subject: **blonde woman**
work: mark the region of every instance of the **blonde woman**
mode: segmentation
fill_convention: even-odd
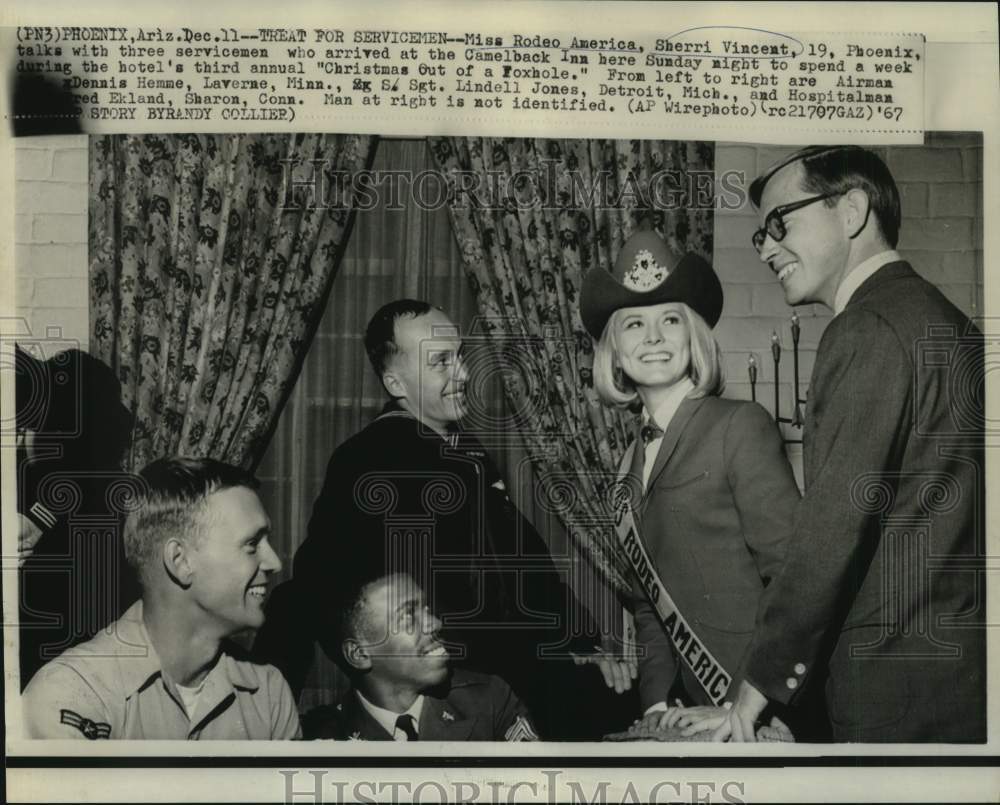
[[[581,318],[596,343],[594,383],[600,397],[610,407],[642,407],[636,439],[629,448],[618,474],[631,486],[631,511],[639,541],[624,539],[624,549],[633,568],[633,610],[639,654],[639,688],[644,728],[705,730],[722,721],[725,708],[738,691],[745,654],[768,583],[780,569],[799,494],[776,425],[766,411],[756,403],[721,398],[725,378],[720,352],[712,331],[724,305],[721,285],[711,266],[693,254],[678,260],[654,231],[638,231],[623,246],[613,272],[591,271],[584,280],[581,297]]]

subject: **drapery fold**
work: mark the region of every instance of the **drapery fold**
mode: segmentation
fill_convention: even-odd
[[[278,134],[105,136],[91,138],[89,239],[92,353],[113,368],[122,383],[123,401],[136,417],[126,469],[137,470],[156,457],[171,454],[204,455],[249,467],[256,463],[301,364],[323,309],[354,218],[356,199],[352,177],[371,164],[378,138],[362,135]]]
[[[644,215],[677,253],[693,251],[711,260],[714,152],[710,143],[688,142],[431,137],[431,153],[453,189],[447,206],[482,319],[482,327],[504,372],[505,390],[512,410],[522,412],[517,421],[540,479],[539,496],[558,513],[569,532],[613,586],[624,589],[624,565],[609,530],[609,484],[630,437],[630,416],[602,407],[593,388],[593,348],[579,317],[578,291],[587,270],[609,270],[623,242]]]

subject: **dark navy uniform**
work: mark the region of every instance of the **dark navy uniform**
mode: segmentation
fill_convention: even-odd
[[[122,615],[140,594],[138,581],[125,559],[121,536],[124,505],[140,488],[135,476],[119,470],[120,458],[129,441],[132,417],[120,401],[120,385],[111,368],[80,350],[66,350],[41,363],[17,349],[18,428],[31,433],[31,445],[18,443],[17,510],[34,539],[23,545],[18,578],[18,627],[21,690],[44,664],[76,644],[89,639]]]

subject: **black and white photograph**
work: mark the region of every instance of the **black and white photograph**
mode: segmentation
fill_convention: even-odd
[[[403,99],[393,124],[365,126],[361,104],[411,85],[373,50],[414,44],[427,25],[381,20],[356,47],[331,24],[267,28],[283,50],[335,47],[333,78],[261,77],[222,57],[177,80],[181,63],[151,73],[70,81],[37,28],[19,27],[7,60],[12,243],[4,252],[3,408],[5,721],[7,761],[20,777],[10,802],[67,796],[51,774],[79,775],[78,801],[755,801],[799,791],[785,775],[803,775],[807,801],[828,774],[838,797],[916,801],[946,797],[938,776],[970,775],[955,800],[982,798],[995,764],[994,511],[997,331],[988,266],[997,141],[996,69],[975,88],[984,112],[943,124],[926,89],[918,135],[889,127],[881,138],[845,119],[813,132],[794,121],[741,125],[715,110],[724,131],[644,120],[668,100],[620,87],[666,87],[714,56],[689,30],[657,41],[655,56],[629,39],[577,40],[567,17],[562,40],[517,38],[498,5],[489,12],[506,41],[464,37],[465,79],[421,78]],[[728,35],[730,88],[683,91],[693,103],[777,108],[764,76],[782,59],[781,4],[764,4],[772,25],[733,25]],[[910,109],[887,80],[847,78],[840,98],[805,99],[840,57],[802,36],[799,102],[810,108]],[[449,106],[462,94],[496,100],[519,124],[460,130],[418,100]],[[933,31],[903,28],[926,37],[918,47],[857,46],[856,59],[932,75]],[[126,23],[130,47],[169,59],[168,29]],[[271,99],[282,86],[325,95],[323,127],[305,112]],[[570,92],[570,70],[607,76],[603,99]],[[114,44],[61,29],[84,63]],[[585,126],[586,115],[635,115],[638,129]],[[128,123],[156,103],[170,125]],[[631,20],[676,4],[628,3]],[[211,118],[182,117],[170,91]],[[119,99],[79,108],[81,91]],[[239,82],[261,105],[227,99]],[[196,773],[218,781],[200,792],[185,781]],[[549,51],[573,62],[545,73]],[[584,13],[602,3],[545,3]],[[983,20],[982,6],[963,5],[969,24]],[[996,20],[980,51],[996,48]],[[99,782],[123,774],[117,793]]]

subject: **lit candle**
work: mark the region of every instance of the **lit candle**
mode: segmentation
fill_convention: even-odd
[[[791,319],[791,329],[793,340],[793,345],[797,345],[799,340],[800,330],[799,319],[797,312],[793,312]]]
[[[781,353],[781,345],[777,333],[772,330],[771,343],[771,349],[774,361],[777,363],[780,359]]]
[[[758,371],[756,357],[751,353],[748,358],[748,371],[751,388],[751,397],[753,401],[756,401],[756,391],[757,373]]]

